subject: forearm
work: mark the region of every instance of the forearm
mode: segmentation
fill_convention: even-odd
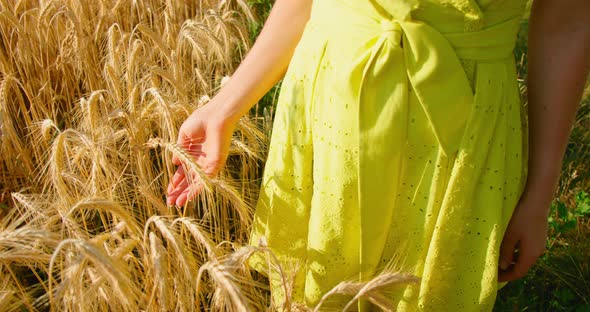
[[[231,77],[214,97],[219,97],[221,106],[219,111],[224,120],[232,122],[239,120],[262,96],[284,76],[296,46],[300,39],[311,12],[311,0],[276,0],[263,27],[254,44]]]
[[[528,72],[528,110],[529,132],[529,159],[527,185],[525,190],[536,195],[545,194],[547,202],[551,200],[559,179],[563,157],[590,67],[590,27],[587,18],[590,7],[590,0],[537,0],[533,2],[529,27]]]

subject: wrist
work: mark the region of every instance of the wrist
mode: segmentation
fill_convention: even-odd
[[[561,172],[560,173],[560,169],[556,165],[553,169],[549,166],[545,166],[547,167],[541,169],[537,169],[529,167],[526,180],[525,189],[539,194],[547,194],[547,196],[551,196],[554,194],[558,184]]]
[[[237,105],[228,100],[222,98],[218,96],[215,96],[196,110],[206,110],[206,114],[209,121],[216,125],[221,126],[219,127],[233,126],[238,123],[243,114],[237,109]]]
[[[551,204],[554,198],[557,182],[551,179],[541,180],[527,180],[525,187],[521,196],[521,201],[532,202],[535,204],[525,206],[529,207],[535,210],[534,213],[539,215],[548,216],[550,211]]]
[[[211,101],[215,103],[215,107],[213,110],[213,114],[219,123],[226,125],[233,124],[237,124],[242,117],[247,113],[253,105],[248,97],[240,94],[234,89],[230,92],[228,86],[227,88],[223,88],[215,95]]]

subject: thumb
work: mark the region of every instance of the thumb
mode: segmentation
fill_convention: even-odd
[[[184,149],[186,144],[187,140],[186,136],[184,132],[183,126],[181,126],[179,130],[179,131],[176,144],[177,148]],[[183,165],[182,164],[178,156],[174,151],[174,149],[173,148],[172,163],[177,166]]]
[[[210,177],[214,177],[222,168],[227,160],[229,144],[231,143],[231,135],[229,138],[218,132],[212,132],[210,138],[209,145],[210,152],[207,158],[207,165],[204,169],[205,173]]]
[[[509,231],[505,236],[501,244],[500,249],[500,254],[499,265],[502,270],[506,270],[510,265],[513,261],[514,256],[514,252],[516,245],[517,240]]]
[[[172,157],[172,163],[177,166],[180,166],[181,164],[181,162],[178,157],[174,154]]]

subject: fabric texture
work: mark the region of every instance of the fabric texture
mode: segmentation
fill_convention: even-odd
[[[283,80],[276,108],[271,139],[249,244],[257,246],[262,236],[280,263],[284,275],[294,274],[291,299],[313,306],[340,281],[365,281],[380,273],[388,262],[401,256],[403,268],[420,278],[419,283],[399,286],[387,294],[399,311],[492,311],[498,289],[507,283],[497,283],[500,242],[525,184],[527,157],[527,123],[517,83],[513,50],[526,0],[314,0],[310,17]],[[273,301],[279,308],[285,297],[285,287],[276,270],[269,268],[270,257],[257,253],[248,260],[250,265],[270,278]],[[324,302],[320,311],[341,310],[352,296],[334,295]],[[359,311],[379,311],[364,298],[354,308]]]

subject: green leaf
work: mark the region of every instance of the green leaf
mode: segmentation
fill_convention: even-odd
[[[568,210],[564,202],[560,201],[558,201],[557,204],[557,211],[560,219],[561,218],[567,217],[568,213]]]
[[[582,190],[577,193],[575,197],[576,205],[576,214],[580,216],[584,216],[590,214],[590,198],[589,194]]]

